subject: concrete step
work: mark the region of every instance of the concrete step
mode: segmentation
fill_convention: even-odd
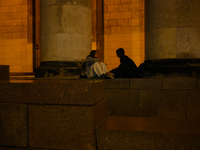
[[[110,116],[96,128],[97,140],[97,144],[98,150],[128,150],[143,149],[141,150],[148,149],[164,149],[168,150],[175,149],[200,149],[200,120],[173,119],[149,118],[136,117],[114,116]]]

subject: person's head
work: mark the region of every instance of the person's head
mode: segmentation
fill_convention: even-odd
[[[119,58],[122,58],[120,57],[124,56],[125,52],[123,48],[120,48],[116,50],[116,53]]]
[[[90,53],[90,55],[92,58],[96,58],[97,56],[97,51],[96,50],[92,50]]]

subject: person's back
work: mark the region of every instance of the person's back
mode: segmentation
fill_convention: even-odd
[[[124,64],[129,67],[132,72],[133,70],[133,74],[138,74],[138,69],[134,61],[127,56],[125,55],[123,55],[120,59],[120,63],[123,64]]]
[[[138,69],[133,60],[129,58],[129,57],[125,55],[125,52],[123,48],[119,48],[116,52],[117,56],[120,58],[120,65],[118,66],[119,67],[110,71],[115,75],[116,78],[121,78],[119,77],[126,78],[132,78],[138,76]]]

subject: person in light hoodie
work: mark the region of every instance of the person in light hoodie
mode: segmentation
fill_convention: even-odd
[[[88,56],[86,58],[85,73],[88,79],[89,78],[115,78],[112,76],[113,75],[108,72],[106,64],[102,62],[98,57],[97,59],[98,54],[96,50],[92,50]]]

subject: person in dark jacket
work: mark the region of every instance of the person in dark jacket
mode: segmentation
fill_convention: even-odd
[[[111,72],[114,74],[115,78],[133,78],[138,76],[138,69],[135,63],[132,59],[125,55],[125,52],[123,48],[120,48],[116,50],[116,53],[117,55],[120,59],[120,65],[116,68],[110,71]]]

